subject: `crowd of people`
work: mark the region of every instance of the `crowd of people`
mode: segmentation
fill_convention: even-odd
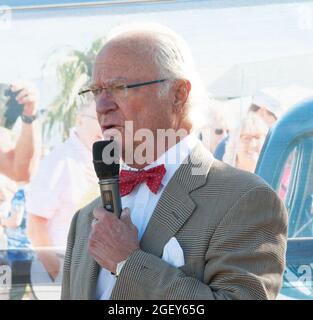
[[[36,262],[32,267],[39,273],[42,281],[57,281],[61,282],[63,260],[68,230],[74,212],[98,196],[98,190],[96,176],[93,168],[91,151],[92,145],[95,141],[102,139],[101,131],[98,125],[94,105],[81,105],[77,114],[75,126],[71,130],[70,137],[61,144],[57,145],[47,154],[43,154],[41,142],[41,126],[37,117],[37,111],[39,100],[38,91],[28,85],[24,87],[11,86],[15,90],[25,93],[24,97],[17,96],[16,100],[23,106],[24,114],[33,115],[33,120],[27,122],[22,119],[22,127],[19,135],[16,140],[9,129],[0,126],[0,253],[1,263],[10,265],[12,272],[12,282],[11,299],[19,299],[23,297],[27,289],[27,285],[31,286],[31,268],[32,260]],[[31,296],[35,296],[35,292],[31,292]]]
[[[247,171],[254,172],[258,158],[266,136],[268,132],[285,111],[286,108],[274,97],[265,90],[258,90],[251,98],[250,106],[244,108],[243,115],[239,120],[233,118],[233,124],[226,114],[221,112],[213,107],[213,113],[211,131],[209,145],[209,149],[214,155],[216,159],[221,160],[234,166]]]

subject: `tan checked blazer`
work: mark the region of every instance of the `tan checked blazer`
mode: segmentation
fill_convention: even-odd
[[[285,262],[287,227],[287,215],[283,204],[272,190],[265,182],[255,175],[235,169],[217,160],[199,143],[194,149],[186,163],[181,165],[163,192],[140,243],[140,249],[131,255],[124,266],[113,290],[111,299],[274,299],[280,290]],[[69,234],[64,267],[62,290],[62,299],[95,299],[96,286],[100,267],[88,254],[87,244],[91,226],[93,208],[102,205],[98,199],[74,215]],[[161,259],[164,246],[175,235],[184,252],[185,265],[177,269]],[[202,174],[193,175],[195,167],[200,168]]]

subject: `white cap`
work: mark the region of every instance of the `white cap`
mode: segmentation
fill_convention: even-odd
[[[273,113],[278,119],[280,116],[284,111],[282,107],[280,102],[272,96],[268,94],[263,91],[257,91],[252,98],[252,103],[260,107],[264,107],[269,111]]]

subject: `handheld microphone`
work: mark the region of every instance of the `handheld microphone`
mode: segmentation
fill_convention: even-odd
[[[104,208],[109,211],[115,214],[119,218],[122,210],[121,199],[119,191],[119,159],[118,146],[116,142],[112,140],[108,141],[98,141],[93,144],[93,161],[94,167],[96,174],[99,179],[99,183],[102,202]]]

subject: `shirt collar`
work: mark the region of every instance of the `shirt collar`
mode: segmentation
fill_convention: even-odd
[[[166,173],[162,181],[162,185],[167,185],[167,184],[175,173],[178,168],[191,152],[196,145],[199,140],[195,134],[191,133],[183,139],[178,143],[170,148],[155,161],[144,168],[146,170],[164,164],[166,169]],[[121,169],[127,170],[138,171],[138,169],[129,167],[127,164],[122,161],[121,164]]]

